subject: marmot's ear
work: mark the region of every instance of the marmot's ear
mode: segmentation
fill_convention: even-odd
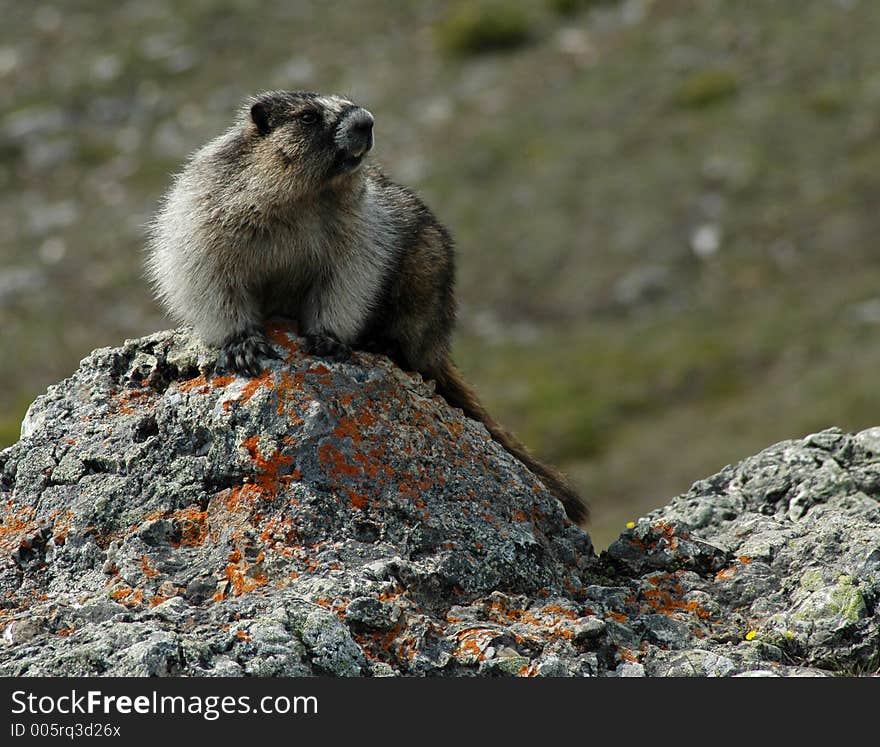
[[[264,135],[268,133],[271,129],[269,118],[269,111],[267,105],[261,102],[258,102],[253,104],[250,110],[250,115],[259,132]]]

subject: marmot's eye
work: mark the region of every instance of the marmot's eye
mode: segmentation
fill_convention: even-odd
[[[315,124],[319,118],[317,112],[310,110],[306,111],[299,115],[299,118],[302,123],[308,125]]]

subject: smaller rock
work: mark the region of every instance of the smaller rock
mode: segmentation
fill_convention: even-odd
[[[176,528],[173,522],[167,519],[162,518],[145,521],[136,532],[138,536],[146,545],[153,546],[167,545],[177,534]]]
[[[372,597],[360,597],[354,599],[348,604],[345,614],[346,619],[349,624],[369,629],[383,631],[393,629],[400,612]]]
[[[600,637],[606,632],[606,624],[601,618],[590,616],[581,618],[575,621],[573,627],[573,640],[579,642]]]
[[[44,620],[41,618],[25,618],[16,620],[8,624],[3,633],[2,640],[8,645],[18,644],[24,642],[32,640],[44,632]]]

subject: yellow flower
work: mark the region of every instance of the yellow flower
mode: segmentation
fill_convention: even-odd
[[[631,521],[626,523],[626,528],[628,529],[632,529],[636,526],[635,522]]]
[[[757,635],[757,631],[753,630],[751,630],[747,632],[745,636],[745,640],[749,641],[753,640],[756,636]]]

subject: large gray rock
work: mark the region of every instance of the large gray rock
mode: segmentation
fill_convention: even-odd
[[[215,354],[184,332],[165,332],[91,354],[74,375],[37,399],[24,420],[21,441],[0,455],[0,675],[463,675],[624,676],[858,673],[876,671],[880,580],[880,430],[850,436],[834,430],[778,445],[708,480],[641,521],[597,559],[587,534],[568,523],[561,507],[526,469],[490,440],[484,428],[434,396],[431,385],[376,356],[357,354],[349,363],[330,363],[301,355],[297,337],[278,327],[270,335],[282,357],[254,381],[212,374]]]

